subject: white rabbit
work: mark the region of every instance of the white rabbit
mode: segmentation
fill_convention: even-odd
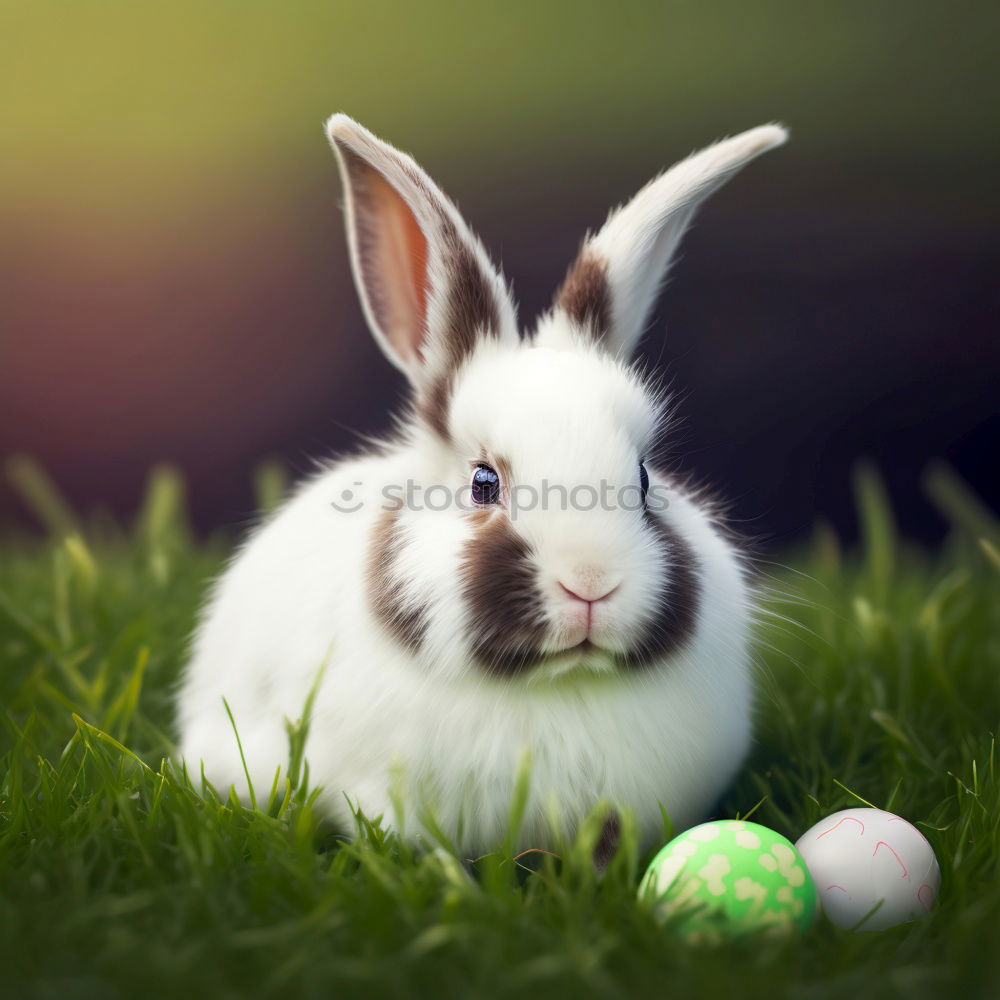
[[[679,829],[702,818],[743,761],[751,737],[750,594],[740,553],[708,508],[645,461],[665,415],[663,391],[627,360],[642,332],[672,256],[699,203],[753,158],[787,139],[782,127],[766,125],[710,146],[657,177],[586,240],[549,313],[522,339],[508,287],[455,208],[416,163],[342,114],[325,125],[342,173],[353,273],[367,320],[380,347],[412,384],[412,406],[392,437],[366,454],[327,465],[257,529],[219,580],[203,616],[179,694],[180,751],[194,776],[201,766],[214,786],[248,795],[243,762],[222,698],[231,706],[250,778],[261,797],[288,760],[286,721],[300,718],[310,690],[317,685],[305,755],[326,815],[346,826],[349,801],[419,841],[426,809],[461,850],[474,853],[497,844],[505,828],[520,761],[530,754],[531,790],[519,843],[531,847],[550,842],[553,816],[568,832],[601,801],[633,812],[646,843],[661,831],[661,803]]]

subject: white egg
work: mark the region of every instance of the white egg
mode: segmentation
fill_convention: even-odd
[[[819,822],[803,835],[796,844],[813,878],[822,907],[832,922],[842,928],[878,930],[909,921],[928,913],[937,895],[940,883],[940,870],[932,848],[924,836],[910,823],[898,816],[878,809],[861,808],[840,811]]]

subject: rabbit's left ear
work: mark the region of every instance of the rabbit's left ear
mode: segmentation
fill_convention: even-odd
[[[355,282],[371,332],[388,358],[407,375],[416,392],[418,409],[433,427],[447,437],[447,406],[452,376],[482,337],[518,343],[516,318],[507,285],[452,203],[412,158],[389,145],[345,115],[336,114],[326,122],[326,130],[340,166],[346,198],[346,222]]]
[[[777,125],[765,125],[721,141],[683,160],[644,187],[631,201],[613,212],[601,230],[587,239],[556,297],[555,307],[614,354],[627,356],[635,349],[679,242],[701,203],[755,157],[787,141],[787,130]]]

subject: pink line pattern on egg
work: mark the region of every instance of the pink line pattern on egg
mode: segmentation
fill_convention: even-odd
[[[935,897],[933,887],[926,883],[921,885],[917,893],[918,900],[929,913]],[[927,890],[927,895],[929,898],[925,900],[924,895],[924,890]]]
[[[902,870],[902,878],[909,878],[909,875],[905,865],[897,853],[888,843],[880,840],[876,845],[873,854],[873,858],[877,853],[878,849],[883,846],[887,848],[892,853]]]
[[[826,887],[826,892],[829,893],[831,889],[836,889],[842,892],[850,898],[852,898],[849,892],[840,885],[833,884]]]
[[[859,836],[864,834],[864,823],[859,819],[847,816],[842,818],[832,827],[817,836],[817,840],[836,830],[842,824],[849,821],[856,823],[861,827]]]

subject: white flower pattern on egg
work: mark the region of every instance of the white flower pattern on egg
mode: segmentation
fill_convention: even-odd
[[[759,906],[766,899],[767,893],[766,887],[760,883],[755,881],[748,876],[744,876],[734,882],[733,887],[736,898],[741,901],[751,899]]]
[[[691,839],[699,842],[708,842],[716,839],[720,836],[720,832],[719,828],[710,824],[705,824],[690,831],[690,835]]]
[[[731,872],[731,865],[728,858],[722,854],[713,854],[705,865],[699,870],[698,874],[705,881],[708,892],[714,896],[721,896],[725,891],[724,877]]]

